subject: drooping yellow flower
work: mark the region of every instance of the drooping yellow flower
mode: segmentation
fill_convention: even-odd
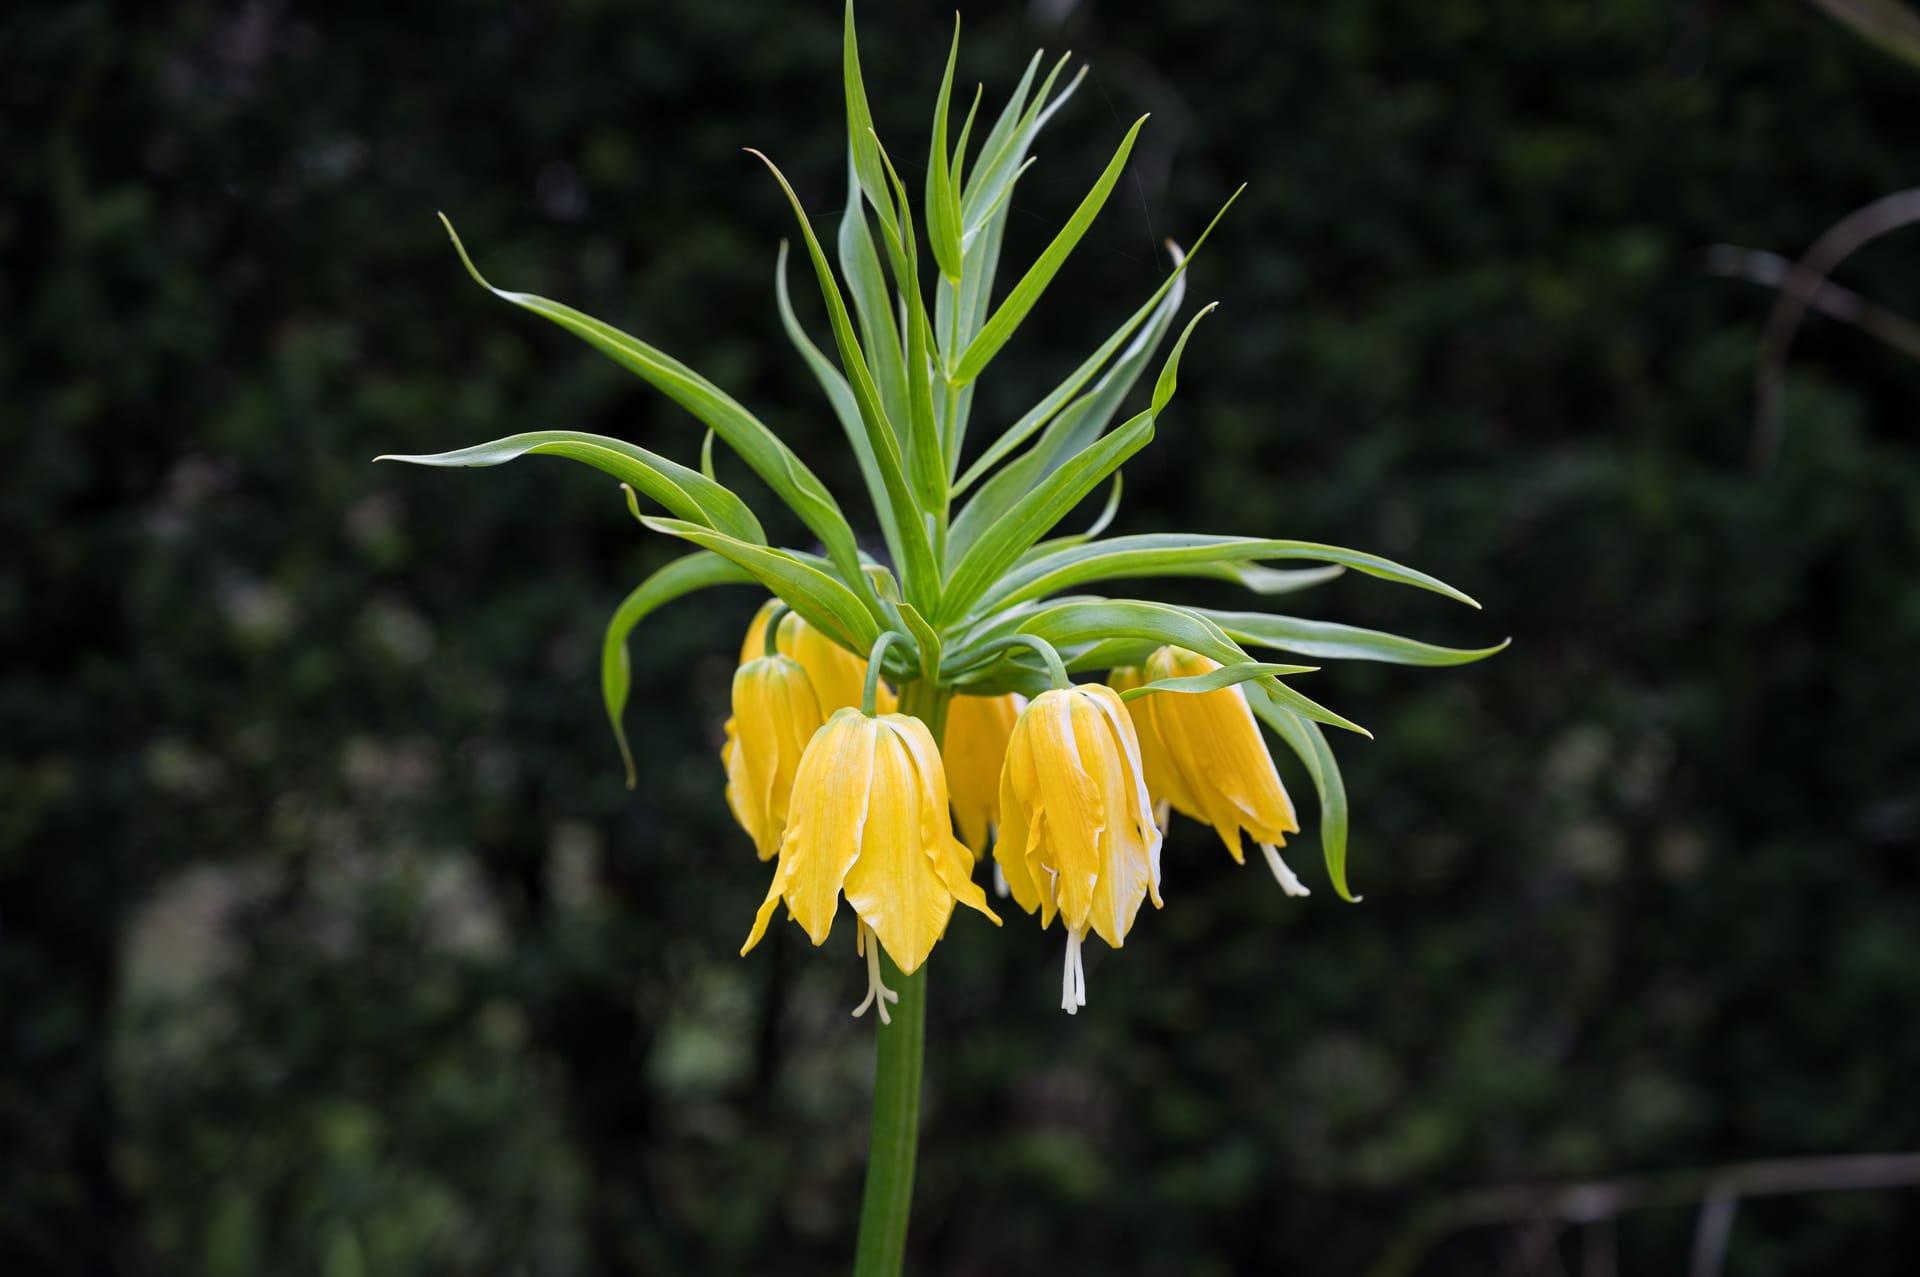
[[[787,824],[795,773],[807,743],[825,721],[810,679],[798,660],[777,654],[748,660],[736,671],[732,691],[732,710],[722,754],[727,773],[726,798],[738,821],[754,840],[761,861],[776,855]]]
[[[971,877],[973,858],[953,836],[948,811],[949,796],[940,753],[924,723],[900,714],[865,715],[857,707],[838,710],[814,736],[800,759],[785,833],[773,880],[741,953],[759,943],[780,900],[817,947],[827,939],[842,891],[860,922],[859,948],[868,961],[869,994],[855,1015],[877,1000],[884,1023],[891,994],[881,984],[878,945],[906,975],[913,974],[944,934],[956,900],[1000,923]]]
[[[1153,739],[1154,760],[1148,765],[1148,785],[1155,798],[1215,829],[1236,861],[1243,863],[1242,830],[1259,844],[1277,881],[1290,897],[1310,894],[1276,850],[1300,826],[1243,689],[1234,686],[1204,693],[1156,693],[1128,703],[1143,740]],[[1213,659],[1166,645],[1154,651],[1143,670],[1145,682],[1205,674],[1219,667]]]
[[[1157,823],[1163,832],[1168,828],[1171,807],[1178,805],[1183,811],[1197,810],[1198,804],[1188,795],[1141,700],[1125,703],[1138,737],[1147,788],[1154,804]],[[1106,683],[1117,692],[1124,692],[1149,682],[1149,676],[1140,667],[1123,667],[1111,670]]]
[[[987,855],[990,829],[1000,824],[999,790],[1002,771],[1013,726],[1027,702],[1018,693],[992,697],[955,696],[949,704],[942,747],[957,833],[978,859]]]
[[[868,661],[840,646],[797,614],[789,611],[781,621],[776,643],[779,652],[798,661],[807,672],[824,715],[830,716],[842,707],[860,706]],[[764,654],[766,622],[773,611],[781,605],[778,600],[769,600],[756,614],[743,641],[740,658],[741,665]],[[881,712],[892,712],[896,707],[895,695],[882,682],[877,706]]]
[[[993,854],[1014,898],[1027,912],[1039,912],[1043,928],[1059,913],[1068,934],[1062,989],[1062,1007],[1071,1014],[1086,1002],[1081,943],[1089,927],[1113,948],[1120,948],[1144,898],[1161,907],[1159,889],[1161,834],[1152,817],[1137,735],[1120,696],[1104,685],[1083,685],[1054,689],[1037,697],[1018,718],[1011,736],[1001,782],[1001,825]]]

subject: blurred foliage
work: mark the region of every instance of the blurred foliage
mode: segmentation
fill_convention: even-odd
[[[374,468],[367,460],[559,424],[631,437],[690,461],[699,430],[615,367],[471,287],[431,215],[451,212],[492,278],[570,301],[686,356],[762,411],[841,492],[856,482],[770,304],[783,201],[739,146],[774,154],[824,222],[840,200],[837,4],[521,4],[71,3],[14,5],[0,21],[0,389],[7,453],[0,516],[0,1272],[296,1275],[840,1271],[859,1193],[871,1025],[846,1018],[861,981],[851,950],[736,953],[765,876],[726,817],[715,750],[735,642],[756,600],[686,606],[640,631],[632,728],[644,783],[629,795],[597,704],[598,627],[637,576],[675,552],[634,527],[610,482],[556,462],[457,477]],[[1840,211],[1908,181],[1920,81],[1804,7],[1641,0],[1354,0],[1334,6],[1187,4],[990,5],[970,12],[961,74],[1003,92],[1034,44],[1077,48],[1094,69],[1020,190],[1013,259],[1044,243],[1135,111],[1156,112],[1131,178],[1067,272],[1096,306],[1042,312],[1011,353],[1037,392],[1159,279],[1161,236],[1192,236],[1237,181],[1252,181],[1192,285],[1224,306],[1190,351],[1168,439],[1129,472],[1121,531],[1183,526],[1344,542],[1415,562],[1490,602],[1484,617],[1357,578],[1330,587],[1341,618],[1511,652],[1463,672],[1351,668],[1312,690],[1379,733],[1337,743],[1355,800],[1353,878],[1366,903],[1289,902],[1188,825],[1169,840],[1167,890],[1183,899],[1093,966],[1088,1015],[1053,1008],[1054,937],[957,929],[935,964],[915,1271],[1354,1272],[1417,1202],[1480,1183],[1920,1144],[1920,452],[1912,432],[1920,372],[1846,330],[1816,322],[1796,349],[1783,457],[1763,476],[1744,471],[1749,376],[1766,294],[1705,276],[1699,251],[1722,239],[1794,254]],[[1911,1192],[1743,1206],[1727,1271],[1895,1273],[1920,1246]],[[862,39],[882,134],[923,121],[945,44],[941,10],[869,4]],[[1842,270],[1899,310],[1920,309],[1912,244],[1891,239]],[[1678,1264],[1691,1220],[1657,1213],[1624,1225],[1628,1269]],[[1425,1272],[1486,1272],[1501,1254],[1489,1234],[1451,1242]]]

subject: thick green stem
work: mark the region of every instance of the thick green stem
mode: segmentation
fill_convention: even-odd
[[[891,1024],[876,1027],[876,1063],[871,1122],[870,1151],[854,1270],[856,1277],[896,1277],[901,1272],[908,1231],[917,1148],[924,1042],[927,970],[924,965],[911,976],[903,976],[883,952],[880,962],[884,980],[900,997],[891,1010]]]
[[[884,952],[880,959],[884,982],[900,996],[890,1010],[891,1024],[876,1027],[876,1062],[870,1133],[870,1151],[854,1269],[855,1277],[897,1277],[902,1268],[910,1215],[917,1148],[924,1052],[927,971],[924,965],[911,976],[904,976]],[[901,688],[900,709],[924,721],[938,744],[943,734],[945,713],[950,693],[919,680]]]

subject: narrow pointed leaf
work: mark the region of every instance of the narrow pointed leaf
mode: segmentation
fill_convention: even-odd
[[[967,550],[953,571],[943,593],[946,620],[956,619],[984,594],[1029,545],[1041,537],[1124,462],[1151,441],[1154,428],[1152,413],[1145,411],[1083,451],[1018,502]]]
[[[828,398],[855,455],[891,558],[899,563],[904,557],[893,507],[851,388],[840,371],[807,335],[793,310],[787,284],[787,243],[783,240],[779,251],[776,276],[776,302],[784,329]]]
[[[860,188],[878,213],[891,257],[897,268],[900,263],[900,249],[894,228],[896,216],[875,140],[875,126],[865,90],[860,64],[853,2],[846,0],[843,33],[843,77],[849,137],[855,171]]]
[[[1147,117],[1143,115],[1130,129],[1106,169],[1069,220],[970,343],[950,378],[957,384],[965,384],[978,376],[1017,330],[1101,210],[1125,166],[1135,140]]]
[[[900,230],[906,269],[902,298],[908,332],[907,355],[908,434],[905,447],[909,476],[918,509],[944,525],[947,511],[948,473],[932,399],[933,372],[930,331],[920,291],[917,244],[905,189],[884,148],[880,149],[880,157],[900,203],[902,219]]]
[[[1511,640],[1481,649],[1457,649],[1430,644],[1392,634],[1331,622],[1273,614],[1208,610],[1203,612],[1239,643],[1327,659],[1353,659],[1422,666],[1456,666],[1482,660],[1504,650]]]
[[[904,472],[898,439],[879,401],[878,392],[837,284],[800,201],[778,168],[764,154],[752,151],[769,169],[787,197],[799,223],[827,307],[843,369],[853,393],[900,531],[905,556],[901,563],[907,597],[925,610],[939,598],[939,576],[926,528]],[[849,575],[859,576],[857,565]]]
[[[1141,334],[1140,348],[1114,366],[1095,389],[1057,418],[1039,444],[994,476],[964,507],[950,530],[950,553],[964,562],[981,544],[1002,542],[1009,536],[1008,521],[1015,511],[1026,509],[1043,493],[1058,490],[1057,480],[1066,458],[1078,458],[1099,445],[1101,432],[1144,368],[1164,329],[1157,327]],[[1162,367],[1161,381],[1173,375],[1195,326],[1215,308],[1211,305],[1202,309],[1188,322]],[[1002,572],[1027,553],[1033,541],[1021,545],[1019,555],[1000,564]],[[1141,416],[1153,421],[1166,404],[1162,399]],[[998,582],[990,585],[990,592],[999,592]],[[1171,322],[1170,312],[1158,323]]]
[[[955,493],[963,492],[1058,413],[1107,362],[1126,340],[1145,322],[1150,335],[1157,325],[1162,333],[1185,298],[1185,272],[1225,213],[1245,189],[1244,184],[1223,204],[1188,253],[1169,239],[1166,244],[1173,261],[1173,270],[1150,297],[1080,366],[1010,427],[972,464],[955,486]],[[1121,357],[1120,364],[1125,365],[1130,357],[1148,358],[1159,337],[1137,339]]]
[[[1219,566],[1235,562],[1300,559],[1338,564],[1375,577],[1428,590],[1478,608],[1473,599],[1436,578],[1378,556],[1335,546],[1300,541],[1174,533],[1117,537],[1067,549],[1023,565],[1004,577],[980,602],[975,611],[991,612],[1007,605],[1097,581],[1159,576],[1218,575]]]
[[[698,551],[668,563],[650,575],[626,597],[610,619],[604,635],[601,668],[603,702],[623,760],[628,788],[636,786],[635,762],[624,729],[623,718],[631,687],[631,668],[627,640],[634,628],[647,616],[665,604],[700,589],[723,584],[752,584],[756,578],[739,565],[709,551]]]
[[[957,284],[962,275],[961,221],[953,171],[948,155],[948,137],[949,109],[960,34],[960,17],[956,12],[953,39],[936,105],[928,163],[926,195],[927,237],[943,276]],[[895,191],[905,205],[904,192]]]
[[[1203,674],[1160,680],[1131,688],[1121,693],[1122,700],[1131,701],[1148,695],[1164,693],[1198,694],[1220,690],[1263,677],[1278,677],[1315,672],[1320,667],[1261,663],[1249,661],[1233,664],[1224,664]]]
[[[716,553],[745,569],[811,624],[854,652],[865,652],[881,632],[878,623],[861,599],[837,578],[788,551],[762,545],[752,545],[682,520],[643,516],[642,521],[649,529],[676,537]]]
[[[503,464],[527,455],[555,456],[583,462],[630,484],[679,518],[709,526],[750,543],[765,543],[764,533],[749,508],[731,491],[703,474],[622,440],[574,431],[534,431],[444,453],[417,455],[387,454],[375,459],[434,467],[485,467]]]
[[[858,320],[862,344],[877,386],[883,411],[889,421],[906,421],[908,411],[904,347],[896,320],[895,308],[868,225],[867,203],[862,198],[850,151],[846,201],[837,233],[837,254]]]
[[[850,579],[858,575],[858,546],[845,516],[821,482],[777,436],[744,407],[692,369],[635,337],[565,305],[533,295],[494,288],[478,271],[445,215],[441,218],[470,277],[494,295],[558,324],[659,389],[713,430],[733,449],[822,542],[839,571]]]
[[[1349,827],[1348,804],[1343,779],[1335,758],[1318,724],[1272,701],[1257,684],[1248,688],[1248,700],[1255,713],[1275,731],[1306,767],[1320,800],[1323,854],[1332,885],[1340,898],[1356,904],[1361,898],[1351,893],[1346,874]]]

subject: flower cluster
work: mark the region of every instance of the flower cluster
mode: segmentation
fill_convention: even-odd
[[[1161,840],[1174,811],[1214,828],[1237,861],[1250,837],[1289,896],[1308,893],[1278,850],[1300,826],[1262,731],[1270,730],[1300,762],[1315,789],[1329,885],[1346,900],[1347,800],[1323,727],[1364,730],[1300,692],[1290,680],[1317,667],[1256,661],[1249,647],[1309,657],[1452,666],[1492,655],[1279,612],[1208,609],[1087,592],[1100,582],[1187,576],[1232,585],[1264,601],[1312,588],[1349,570],[1473,603],[1451,585],[1377,555],[1306,541],[1179,532],[1104,536],[1120,507],[1120,468],[1152,440],[1176,393],[1181,354],[1208,305],[1175,332],[1189,271],[1220,215],[1184,250],[1168,241],[1170,269],[1145,301],[1043,397],[984,444],[969,438],[978,381],[1031,315],[1119,182],[1145,117],[1132,125],[1101,175],[1034,262],[1009,286],[995,289],[1008,211],[1037,134],[1080,84],[1035,58],[990,124],[975,93],[954,141],[950,120],[958,31],[934,105],[920,217],[873,123],[849,2],[844,31],[847,188],[831,260],[786,176],[760,155],[791,206],[831,336],[831,355],[811,335],[789,294],[784,243],[773,275],[778,319],[843,431],[871,508],[875,538],[858,535],[838,500],[780,435],[725,390],[648,342],[553,300],[487,285],[456,235],[453,244],[474,281],[577,336],[670,398],[707,428],[696,467],[622,439],[567,430],[532,432],[439,454],[390,458],[433,467],[492,466],[530,455],[564,456],[617,477],[641,526],[694,547],[644,579],[614,613],[603,640],[602,695],[632,785],[637,770],[621,725],[631,688],[628,637],[657,608],[712,585],[753,585],[771,594],[743,642],[722,754],[728,804],[774,876],[745,947],[758,943],[781,902],[816,945],[825,940],[844,894],[869,975],[868,1004],[888,1018],[882,954],[907,978],[923,964],[960,903],[999,923],[974,875],[990,851],[997,888],[1045,927],[1058,917],[1067,936],[1061,1002],[1071,1012],[1086,1001],[1080,949],[1088,931],[1119,948],[1146,900],[1161,905]],[[774,544],[753,507],[718,476],[716,441],[747,467],[808,534],[800,547]],[[1062,519],[1105,489],[1105,507],[1091,529],[1060,532]],[[1139,386],[1145,404],[1121,416]]]

